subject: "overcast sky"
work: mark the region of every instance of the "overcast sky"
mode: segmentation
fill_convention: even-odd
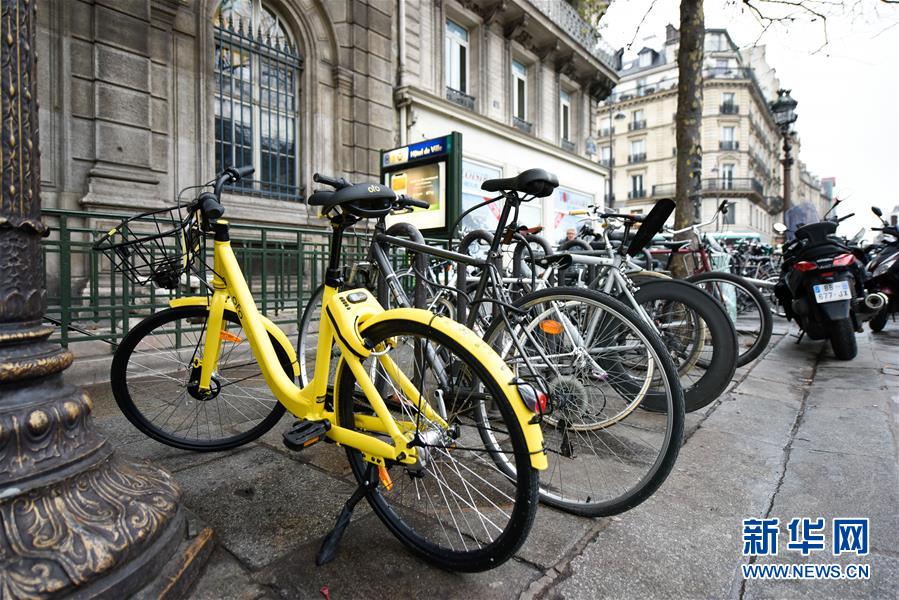
[[[863,225],[871,226],[877,223],[870,211],[870,204],[879,205],[886,213],[899,203],[899,5],[889,5],[873,0],[808,2],[826,15],[828,45],[821,48],[825,41],[821,20],[799,10],[761,1],[756,3],[764,13],[774,16],[795,15],[793,22],[772,24],[763,34],[763,25],[737,0],[705,0],[705,22],[707,28],[726,28],[737,45],[743,47],[756,43],[766,46],[768,63],[776,69],[782,86],[792,90],[792,95],[798,101],[796,126],[801,138],[801,158],[815,175],[836,178],[836,196],[848,199],[839,209],[839,214],[858,213],[864,220],[849,220],[840,232],[852,234]],[[614,48],[625,47],[635,38],[634,51],[645,45],[659,46],[664,40],[664,29],[667,22],[679,27],[679,1],[669,0],[614,0],[600,24],[602,35]]]

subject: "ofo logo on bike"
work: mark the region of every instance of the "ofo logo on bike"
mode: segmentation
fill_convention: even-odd
[[[852,554],[860,557],[869,555],[869,518],[833,518],[829,530],[824,517],[814,518],[793,518],[786,525],[787,542],[786,547],[787,552],[795,552],[807,557],[814,553],[830,550],[829,555],[836,556]],[[850,564],[846,565],[821,563],[817,564],[741,564],[744,579],[868,579],[870,575],[870,564]],[[778,556],[781,521],[777,518],[744,519],[742,523],[742,553],[752,560],[756,557]]]
[[[380,186],[376,185],[370,185],[368,188],[368,192],[371,193],[380,192],[381,190]]]

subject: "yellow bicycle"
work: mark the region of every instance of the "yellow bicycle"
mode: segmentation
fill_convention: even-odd
[[[223,450],[248,442],[272,428],[286,409],[299,420],[284,436],[285,446],[298,451],[323,440],[345,447],[359,487],[347,503],[319,555],[319,564],[331,559],[356,503],[364,496],[389,530],[416,554],[444,568],[463,571],[485,570],[506,561],[526,540],[537,508],[538,471],[547,465],[538,414],[545,406],[545,396],[515,377],[499,356],[472,331],[453,321],[419,309],[384,310],[365,288],[338,292],[342,286],[340,260],[343,232],[361,220],[423,204],[377,184],[352,184],[316,175],[315,180],[341,189],[314,193],[308,204],[319,205],[333,228],[318,341],[315,374],[307,386],[297,386],[297,358],[284,332],[259,313],[232,247],[221,201],[222,188],[252,174],[252,167],[225,170],[190,206],[155,211],[126,220],[95,243],[132,282],[174,288],[200,273],[201,254],[207,232],[215,238],[208,294],[177,299],[133,328],[118,346],[111,368],[111,383],[117,403],[133,425],[152,438],[175,447],[199,451]],[[340,351],[333,386],[328,385],[334,343]],[[497,463],[515,466],[501,471]]]

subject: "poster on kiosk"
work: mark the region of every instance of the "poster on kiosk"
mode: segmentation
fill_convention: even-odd
[[[428,202],[430,208],[415,208],[411,212],[387,216],[386,223],[388,227],[397,222],[407,222],[415,226],[427,236],[436,237],[446,237],[449,229],[459,214],[461,201],[461,134],[456,131],[448,135],[423,141],[381,152],[381,181],[398,194],[402,194]]]

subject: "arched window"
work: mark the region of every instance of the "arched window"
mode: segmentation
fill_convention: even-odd
[[[255,165],[254,181],[240,184],[241,191],[288,199],[298,199],[298,132],[300,124],[298,97],[302,59],[284,22],[273,10],[260,0],[224,0],[214,15],[215,49],[215,120],[216,166],[217,172],[227,166]]]

